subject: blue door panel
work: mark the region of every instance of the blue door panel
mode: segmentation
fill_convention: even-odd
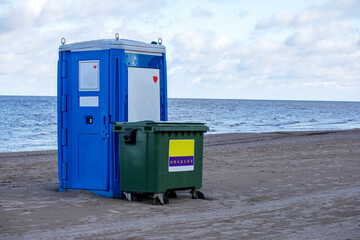
[[[107,164],[104,164],[107,160],[103,153],[102,149],[106,147],[105,141],[101,140],[100,134],[79,134],[78,138],[79,146],[78,150],[79,156],[78,169],[80,170],[78,174],[77,188],[104,190],[104,185],[107,177],[105,173],[107,172]]]
[[[68,164],[68,173],[71,184],[70,188],[94,190],[108,190],[108,178],[109,152],[108,154],[109,140],[108,134],[109,124],[108,120],[109,112],[109,55],[108,51],[93,51],[91,52],[74,52],[70,54],[68,68],[69,68],[68,77],[71,81],[67,84],[69,93],[69,99],[67,120],[69,121],[68,138],[69,143],[68,146],[68,153],[71,160]],[[98,69],[99,73],[99,90],[94,90],[80,91],[79,86],[79,61],[99,61]],[[85,104],[80,105],[80,98],[87,98],[98,99],[98,104],[89,106]]]

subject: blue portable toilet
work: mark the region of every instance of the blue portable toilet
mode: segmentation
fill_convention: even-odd
[[[149,44],[131,40],[117,38],[65,44],[64,38],[59,49],[58,74],[58,153],[59,187],[60,191],[84,189],[106,197],[120,198],[121,194],[119,187],[119,149],[118,139],[112,131],[112,122],[128,122],[146,120],[167,121],[167,81],[165,47],[159,43],[153,42]]]

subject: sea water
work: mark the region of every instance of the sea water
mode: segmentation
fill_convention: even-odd
[[[11,96],[0,96],[0,152],[28,151],[37,150],[57,149],[57,101],[56,97],[45,97]]]
[[[208,99],[168,99],[168,120],[176,122],[204,122],[210,129],[208,134],[242,132],[264,132],[287,131],[332,130],[360,128],[360,102],[330,102],[308,101],[285,101],[263,100],[230,100]],[[28,151],[57,149],[57,97],[1,96],[0,96],[0,152]]]

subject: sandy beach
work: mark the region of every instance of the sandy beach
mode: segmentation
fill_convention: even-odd
[[[151,199],[139,202],[129,202],[125,200],[105,198],[86,191],[58,192],[57,161],[57,151],[51,151],[0,153],[0,239],[190,239],[327,239],[360,239],[360,130],[346,130],[342,131],[296,132],[223,134],[206,136],[204,146],[203,192],[206,200],[192,199],[186,191],[178,193],[178,198],[171,198],[168,205],[154,205]]]

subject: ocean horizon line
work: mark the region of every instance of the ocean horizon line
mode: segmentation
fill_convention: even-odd
[[[253,101],[284,101],[303,102],[343,102],[356,103],[360,103],[360,100],[331,100],[303,99],[265,99],[257,98],[259,99],[235,98],[204,98],[190,97],[192,98],[186,97],[168,97],[168,99],[176,99],[203,100],[224,100]],[[1,95],[0,93],[0,97],[58,97],[55,95]]]

